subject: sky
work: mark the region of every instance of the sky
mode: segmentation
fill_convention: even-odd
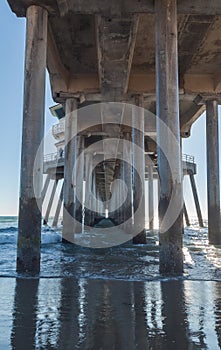
[[[9,215],[17,215],[18,211],[19,186],[22,119],[23,89],[24,63],[25,31],[25,19],[17,18],[11,11],[6,0],[0,0],[0,32],[1,54],[0,58],[1,62],[1,92],[0,96],[1,110],[1,122],[0,153],[1,164],[0,181],[0,216]],[[183,140],[183,152],[194,156],[197,164],[197,170],[196,181],[203,215],[205,218],[207,211],[206,176],[206,141],[205,114],[203,114],[193,126],[191,132],[191,137]],[[56,121],[50,114],[49,109],[54,103],[51,97],[50,86],[48,77],[47,76],[46,93],[46,107],[45,109],[46,123],[45,129],[46,133]],[[187,177],[184,182],[184,195],[190,216],[195,216],[195,211],[189,180]],[[219,130],[221,134],[221,128],[219,124]],[[220,143],[220,153],[221,151],[221,141]]]

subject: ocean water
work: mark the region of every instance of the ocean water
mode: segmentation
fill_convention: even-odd
[[[91,249],[62,243],[60,230],[55,231],[48,227],[42,227],[41,271],[39,276],[17,275],[16,268],[17,217],[0,217],[0,247],[1,251],[0,268],[0,350],[15,349],[21,350],[38,349],[151,349],[221,349],[221,249],[208,245],[206,228],[200,229],[194,219],[190,228],[185,229],[183,250],[185,259],[185,267],[183,276],[178,278],[161,276],[158,271],[158,240],[157,231],[152,234],[148,233],[148,244],[135,246],[130,243],[106,249]]]

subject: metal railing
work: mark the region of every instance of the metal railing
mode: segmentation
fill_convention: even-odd
[[[57,124],[53,125],[52,130],[53,135],[58,135],[56,134],[64,133],[65,129],[65,122],[63,121]]]
[[[53,162],[61,160],[64,160],[64,151],[62,152],[57,152],[48,154],[44,156],[44,160],[45,164],[47,162]]]
[[[59,152],[51,153],[44,156],[44,162],[51,162],[58,161],[60,159],[64,160],[64,151],[60,152],[59,150]],[[191,163],[195,164],[195,160],[194,156],[189,155],[185,154],[182,155],[182,160],[185,162]]]
[[[194,156],[189,155],[185,154],[182,155],[182,160],[185,162],[191,163],[195,163],[195,159]]]

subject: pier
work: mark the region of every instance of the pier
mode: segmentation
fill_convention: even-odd
[[[221,78],[220,71],[221,49],[220,37],[221,19],[221,4],[219,0],[209,2],[205,0],[188,1],[176,0],[119,0],[105,1],[65,0],[7,0],[12,10],[18,17],[26,17],[27,24],[26,39],[23,128],[22,146],[18,244],[17,253],[17,271],[39,272],[42,217],[42,204],[50,180],[55,181],[44,221],[48,220],[58,181],[64,178],[54,222],[56,226],[63,202],[63,240],[72,242],[75,235],[82,231],[82,215],[83,181],[87,189],[85,201],[86,205],[85,217],[87,226],[92,226],[107,213],[114,224],[133,237],[133,244],[146,243],[144,194],[145,180],[148,180],[149,196],[149,228],[153,229],[153,180],[156,174],[159,180],[159,269],[161,273],[182,275],[183,269],[182,241],[183,237],[183,213],[188,224],[188,213],[183,202],[182,185],[183,175],[189,175],[200,227],[203,223],[194,177],[196,163],[187,161],[186,169],[182,161],[182,138],[190,137],[192,124],[206,111],[207,131],[208,234],[210,245],[221,245],[219,158],[218,107],[221,100]],[[52,131],[59,137],[64,137],[64,145],[58,145],[58,154],[43,157],[45,90],[45,79],[46,67],[49,73],[53,99],[60,107],[56,107],[62,121]],[[102,152],[95,147],[97,142],[102,142]],[[89,108],[90,118],[85,118],[84,112]],[[43,172],[49,176],[43,186]],[[122,183],[126,185],[127,191],[123,192]]]

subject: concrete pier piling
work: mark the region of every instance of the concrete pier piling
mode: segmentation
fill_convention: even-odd
[[[192,173],[189,174],[192,190],[194,198],[195,205],[198,219],[199,225],[200,227],[204,227],[202,216],[201,210],[200,206],[199,201],[197,190],[194,176]]]
[[[182,183],[181,170],[180,147],[179,101],[178,76],[177,28],[177,15],[176,0],[156,0],[155,5],[156,17],[155,15],[156,27],[156,83],[157,127],[158,161],[158,169],[161,185],[159,207],[160,234],[159,241],[160,247],[159,251],[160,265],[160,273],[174,273],[178,274],[182,273],[183,269],[182,236],[182,222],[183,218],[182,211]],[[174,210],[180,207],[180,214],[175,219],[172,216],[165,220],[165,215],[168,215],[168,210],[172,197],[173,191],[175,194],[173,201]],[[173,168],[170,168],[169,161]]]
[[[43,204],[48,188],[51,178],[50,174],[47,174],[47,175],[44,185],[41,195],[42,203]]]
[[[131,145],[131,133],[127,132],[126,134],[125,132],[124,138],[127,142],[123,142],[123,159],[124,157],[123,169],[124,179],[125,185],[127,189],[127,193],[126,198],[124,204],[124,213],[123,211],[124,217],[124,231],[127,233],[131,233],[132,217],[132,166],[131,168],[132,161],[130,145]]]
[[[190,222],[188,213],[185,202],[184,201],[183,209],[185,221],[187,226],[190,226]]]
[[[220,190],[219,167],[219,146],[218,123],[218,104],[216,100],[211,99],[206,101],[206,129],[207,151],[207,181],[208,203],[208,228],[209,242],[210,244],[219,245],[221,244],[221,234],[220,211]]]
[[[91,153],[86,153],[85,158],[85,202],[84,217],[84,221],[85,225],[90,226],[91,226],[93,222],[92,213],[92,180],[93,160],[93,154]]]
[[[47,208],[44,220],[44,224],[47,225],[49,218],[53,203],[57,187],[58,181],[59,180],[54,180],[54,182],[51,194]]]
[[[73,242],[75,229],[73,218],[74,214],[74,210],[76,191],[76,168],[74,167],[76,160],[77,139],[76,135],[77,133],[77,113],[78,103],[77,99],[66,99],[66,107],[65,114],[66,112],[65,121],[65,149],[64,172],[64,198],[63,217],[63,221],[62,240],[65,242]]]
[[[20,191],[19,214],[19,227],[17,249],[17,271],[21,272],[26,271],[39,272],[40,268],[41,221],[41,193],[43,177],[43,147],[41,147],[40,156],[38,160],[37,172],[35,176],[36,187],[39,189],[39,193],[34,193],[33,182],[33,178],[34,164],[38,149],[44,136],[44,119],[45,97],[45,83],[46,63],[47,41],[47,28],[48,14],[46,10],[37,6],[30,6],[27,10],[26,19],[27,17],[26,40],[24,91],[23,124],[22,145]]]
[[[144,144],[144,119],[143,100],[142,96],[136,96],[136,105],[142,108],[133,108],[132,113],[132,136],[133,158],[133,194],[134,216],[134,231],[139,232],[133,239],[134,244],[146,244],[145,218],[145,167]]]
[[[61,190],[60,192],[59,199],[58,201],[56,210],[52,225],[52,227],[57,227],[58,223],[59,217],[61,210],[63,199],[63,194],[64,184],[62,184]]]
[[[75,233],[81,233],[82,231],[82,221],[83,211],[82,213],[83,207],[82,208],[83,200],[83,189],[84,169],[84,156],[80,156],[81,152],[83,152],[84,148],[84,136],[80,135],[78,137],[77,135],[77,140],[75,152],[76,162],[76,184],[75,186],[76,190],[75,194],[74,215],[73,213],[75,220]]]
[[[150,161],[150,163],[148,166],[148,200],[149,218],[149,230],[152,231],[154,227],[154,196],[153,179],[153,163],[152,165]]]

